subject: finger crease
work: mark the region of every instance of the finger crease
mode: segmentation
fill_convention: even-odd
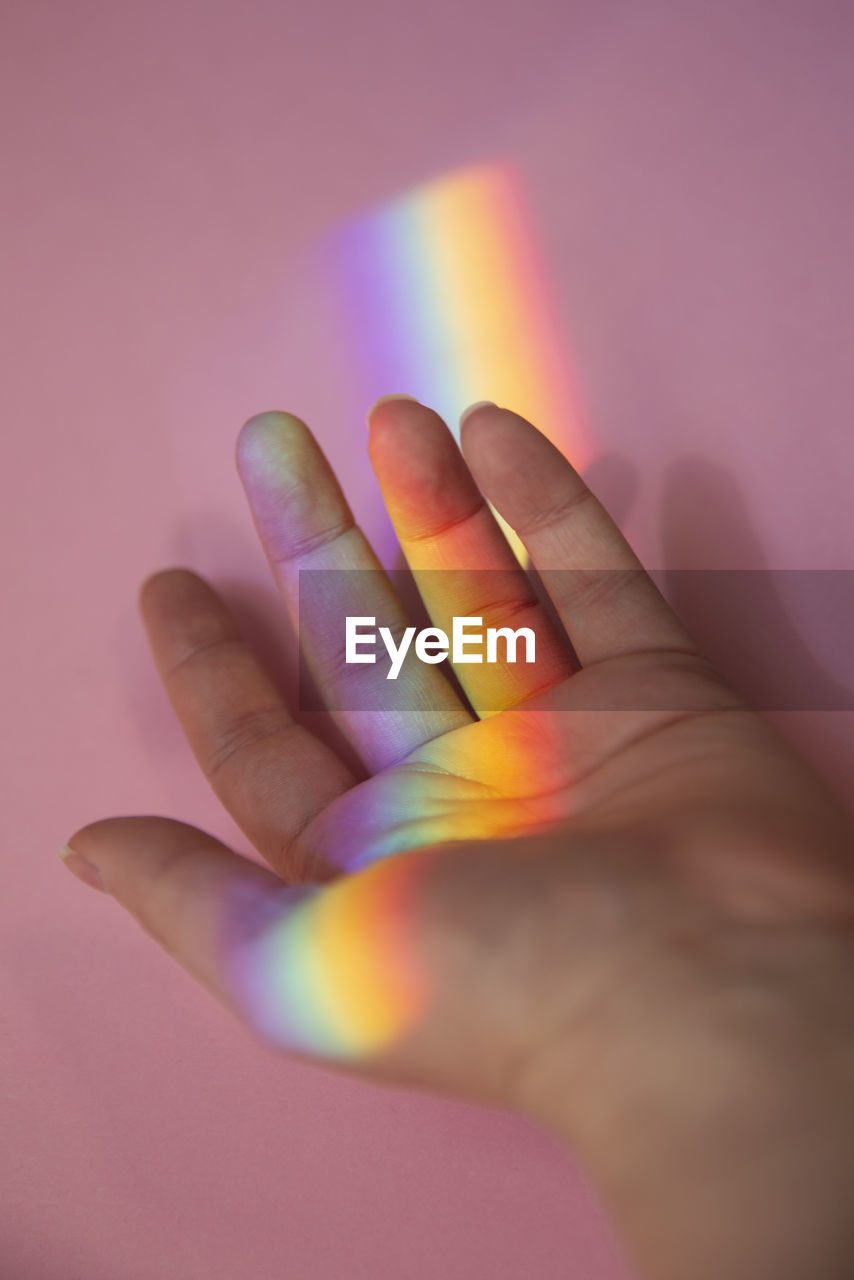
[[[545,531],[562,520],[576,509],[588,503],[591,499],[596,502],[595,494],[588,488],[584,486],[559,504],[535,515],[530,522],[523,526],[516,526],[517,535],[524,540],[529,534]]]
[[[334,525],[302,539],[298,539],[291,543],[286,552],[270,555],[271,562],[275,565],[285,564],[302,558],[333,543],[356,527],[354,516],[350,515]]]
[[[462,515],[455,516],[443,523],[426,531],[415,534],[408,534],[400,539],[402,543],[421,543],[442,537],[476,517],[486,506],[485,500],[481,498],[475,507]]]
[[[244,646],[245,642],[241,636],[220,637],[201,642],[193,647],[170,667],[161,673],[161,679],[165,683],[173,678],[176,673],[199,657],[210,651],[231,646]]]
[[[279,706],[249,713],[233,722],[221,736],[219,744],[206,763],[205,774],[210,782],[238,755],[270,739],[301,727],[290,716],[286,708]]]

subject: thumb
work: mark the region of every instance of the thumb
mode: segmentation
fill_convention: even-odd
[[[551,896],[546,865],[506,844],[445,845],[391,857],[322,886],[287,885],[265,868],[234,853],[215,838],[189,825],[156,816],[109,818],[79,829],[63,852],[69,869],[90,882],[97,880],[170,955],[272,1047],[376,1079],[433,1089],[499,1105],[517,1106],[522,1078],[545,1041],[549,1017],[547,972],[556,958],[544,955],[542,903]]]

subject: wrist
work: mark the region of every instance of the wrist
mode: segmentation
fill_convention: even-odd
[[[623,991],[607,1008],[574,1027],[574,1043],[542,1059],[527,1077],[522,1105],[529,1115],[568,1144],[595,1186],[630,1259],[647,1280],[848,1280],[854,1272],[854,1227],[849,1193],[854,1181],[854,1008],[850,994],[851,940],[843,930],[803,928],[766,947],[751,942],[719,955],[717,969],[701,982],[687,950],[668,974],[660,959],[637,957]]]

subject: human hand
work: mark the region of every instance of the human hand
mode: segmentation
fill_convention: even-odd
[[[854,836],[844,808],[763,719],[746,707],[697,649],[607,514],[566,460],[523,418],[491,405],[474,410],[462,427],[462,455],[438,415],[413,401],[386,399],[370,412],[370,453],[397,535],[438,627],[456,614],[537,630],[539,658],[534,668],[456,667],[473,715],[438,668],[410,663],[392,685],[377,668],[346,668],[333,619],[352,612],[405,626],[405,617],[307,427],[291,415],[261,414],[243,427],[236,456],[258,529],[288,609],[296,615],[301,570],[343,570],[300,617],[300,642],[337,722],[366,766],[362,779],[293,717],[213,589],[189,570],[165,570],[144,582],[139,603],[163,683],[207,779],[271,870],[238,856],[205,832],[161,817],[111,818],[85,826],[70,839],[69,868],[99,881],[184,966],[270,1044],[337,1068],[517,1108],[563,1135],[585,1163],[641,1268],[657,1280],[849,1276],[854,1268],[854,1235],[847,1196],[854,1177]],[[481,495],[485,495],[525,543],[566,635],[542,607]],[[354,693],[369,682],[376,699],[367,710]]]

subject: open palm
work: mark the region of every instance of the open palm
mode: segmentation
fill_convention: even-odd
[[[784,799],[792,794],[783,743],[739,699],[697,649],[597,499],[549,442],[517,415],[487,405],[469,416],[463,432],[469,468],[439,416],[413,401],[392,398],[372,412],[371,456],[401,543],[434,623],[449,629],[452,616],[482,616],[485,625],[534,628],[538,643],[536,664],[457,666],[456,673],[473,713],[438,669],[410,660],[392,685],[379,665],[349,667],[341,661],[344,615],[370,615],[399,633],[406,624],[404,609],[354,521],[333,473],[304,424],[289,415],[259,415],[242,431],[237,456],[258,527],[288,607],[299,617],[301,643],[321,693],[371,775],[362,782],[330,751],[296,723],[208,585],[185,571],[162,572],[147,582],[141,600],[154,652],[173,702],[205,772],[225,804],[267,860],[291,881],[358,869],[385,855],[443,841],[523,834],[564,822],[574,830],[637,828],[642,821],[676,820],[682,801],[695,819],[722,820],[759,786],[775,790],[782,824],[792,820]],[[525,542],[555,609],[544,610],[487,505],[484,492]],[[793,756],[788,763],[802,781],[803,767]]]
[[[839,805],[774,731],[742,702],[699,651],[602,506],[558,450],[515,412],[480,406],[462,422],[462,454],[438,414],[407,398],[387,398],[370,412],[370,453],[397,534],[433,624],[450,631],[452,617],[482,617],[485,626],[530,627],[536,635],[536,663],[457,663],[458,690],[435,665],[408,659],[393,682],[381,666],[343,662],[343,617],[367,615],[399,637],[409,618],[353,517],[331,468],[303,422],[282,412],[258,415],[239,434],[237,461],[262,541],[321,696],[365,767],[354,769],[293,716],[213,588],[187,569],[158,572],[142,585],[141,608],[160,675],[208,781],[275,874],[236,856],[204,832],[164,818],[106,818],[73,837],[78,851],[94,853],[106,886],[199,978],[272,1040],[294,1051],[379,1067],[439,1001],[441,956],[430,954],[430,891],[446,910],[496,911],[508,956],[517,925],[526,932],[525,895],[562,904],[566,886],[585,896],[585,966],[611,938],[605,925],[590,939],[589,920],[614,914],[613,904],[652,894],[664,930],[698,900],[711,920],[722,909],[798,910],[833,901],[850,834]],[[488,503],[526,545],[544,593],[521,568]],[[258,969],[276,973],[277,994],[256,998]],[[474,864],[488,889],[448,885]],[[511,1036],[526,1044],[525,1020],[503,1008],[498,1020],[515,1019]],[[374,954],[390,918],[394,953]],[[567,934],[561,911],[537,934]],[[268,933],[287,938],[275,953],[257,949]],[[307,955],[321,994],[302,976]],[[350,926],[363,909],[372,923]],[[419,1060],[414,1078],[432,1079]]]
[[[360,763],[352,766],[294,717],[213,588],[188,569],[165,570],[144,582],[139,601],[158,670],[206,778],[271,870],[237,855],[208,833],[159,816],[95,821],[72,836],[68,866],[121,901],[173,956],[273,1046],[361,1073],[518,1107],[569,1136],[655,1276],[729,1276],[805,1275],[780,1226],[792,1201],[807,1203],[796,1171],[820,1165],[825,1182],[846,1187],[854,1173],[854,1144],[835,1118],[851,1102],[850,1077],[835,1092],[825,1044],[840,1064],[854,1059],[854,1010],[851,999],[852,835],[848,816],[826,787],[702,656],[600,503],[547,439],[517,414],[486,404],[465,417],[460,450],[438,415],[408,398],[390,397],[369,413],[371,456],[390,516],[433,625],[450,632],[452,617],[481,617],[484,627],[529,628],[536,636],[536,662],[455,663],[456,685],[438,666],[410,658],[390,681],[382,665],[345,662],[344,618],[369,616],[398,642],[410,620],[350,512],[337,480],[305,424],[287,414],[259,414],[239,434],[237,461],[259,533],[323,702]],[[773,1208],[758,1235],[770,1268],[738,1270],[739,1242],[752,1232],[750,1177],[765,1179]],[[806,1242],[832,1239],[849,1211],[818,1193]],[[489,504],[527,548],[537,578],[524,573]],[[702,1153],[706,1201],[682,1174],[691,1152]],[[717,1245],[720,1213],[732,1223],[725,1245]]]

